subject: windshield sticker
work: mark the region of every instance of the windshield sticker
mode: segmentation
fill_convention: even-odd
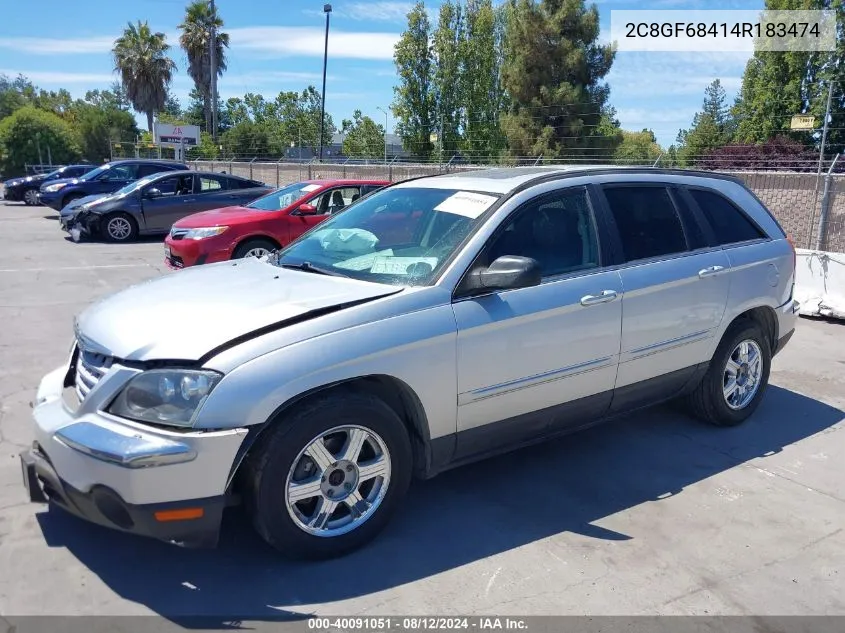
[[[315,191],[321,187],[321,185],[315,184],[310,184],[305,186],[300,190],[307,192]]]
[[[480,194],[472,192],[460,191],[447,198],[437,206],[433,210],[443,212],[464,216],[474,220],[487,210],[498,199],[494,196]]]
[[[433,257],[378,257],[374,261],[370,272],[376,274],[407,275],[422,275],[430,273],[437,264],[438,259]]]

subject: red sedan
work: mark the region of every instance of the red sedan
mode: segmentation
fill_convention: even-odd
[[[252,256],[260,256],[286,245],[311,228],[347,206],[362,196],[388,185],[390,181],[370,180],[311,180],[293,184],[279,189],[244,206],[227,207],[190,215],[176,222],[165,240],[166,264],[171,268],[179,268]]]

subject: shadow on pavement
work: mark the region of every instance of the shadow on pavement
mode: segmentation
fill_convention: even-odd
[[[228,628],[233,615],[252,620],[269,620],[294,613],[296,605],[335,602],[396,587],[567,531],[598,539],[627,540],[633,537],[594,526],[592,522],[646,502],[684,493],[684,488],[745,462],[780,452],[784,447],[822,431],[843,419],[843,412],[811,398],[772,385],[757,412],[744,426],[724,429],[705,426],[667,408],[656,408],[616,422],[449,472],[431,480],[415,484],[392,523],[371,545],[342,559],[315,563],[293,563],[280,558],[254,534],[241,512],[235,508],[227,518],[218,550],[186,550],[100,528],[53,509],[37,515],[48,545],[66,548],[122,598],[139,603],[174,621],[186,616],[207,616],[219,627]],[[204,617],[203,627],[212,628]]]

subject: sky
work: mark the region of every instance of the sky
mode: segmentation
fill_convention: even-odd
[[[5,2],[0,28],[0,72],[10,76],[25,74],[39,87],[54,90],[65,87],[75,98],[94,88],[106,88],[116,79],[109,49],[128,21],[147,19],[154,30],[166,33],[178,69],[171,89],[185,107],[191,86],[184,54],[178,47],[178,28],[184,13],[185,0],[85,0],[70,4],[62,0],[39,0],[36,8],[25,2]],[[271,99],[280,91],[301,90],[309,84],[321,88],[325,20],[321,0],[215,0],[231,39],[227,71],[218,83],[218,91],[223,100],[253,91]],[[702,102],[704,89],[714,78],[720,78],[731,102],[739,89],[748,53],[619,52],[607,80],[611,89],[610,100],[624,129],[652,129],[663,147],[673,143],[680,128],[687,128]],[[392,0],[334,0],[332,7],[325,106],[337,126],[357,108],[382,125],[393,97],[396,74],[392,59],[393,48],[406,24],[405,16],[412,3]],[[764,0],[596,0],[601,19],[603,40],[609,38],[611,10],[620,9],[761,9]],[[439,2],[434,0],[426,1],[434,24]],[[387,127],[392,133],[395,122],[390,114]],[[138,115],[139,127],[146,127],[145,117]]]

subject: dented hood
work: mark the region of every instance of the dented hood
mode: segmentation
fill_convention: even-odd
[[[198,360],[212,350],[239,337],[247,337],[273,327],[284,327],[286,322],[317,316],[350,303],[370,300],[400,292],[398,287],[280,268],[258,259],[249,259],[190,268],[128,288],[95,303],[78,316],[76,325],[77,335],[86,348],[127,360]]]

